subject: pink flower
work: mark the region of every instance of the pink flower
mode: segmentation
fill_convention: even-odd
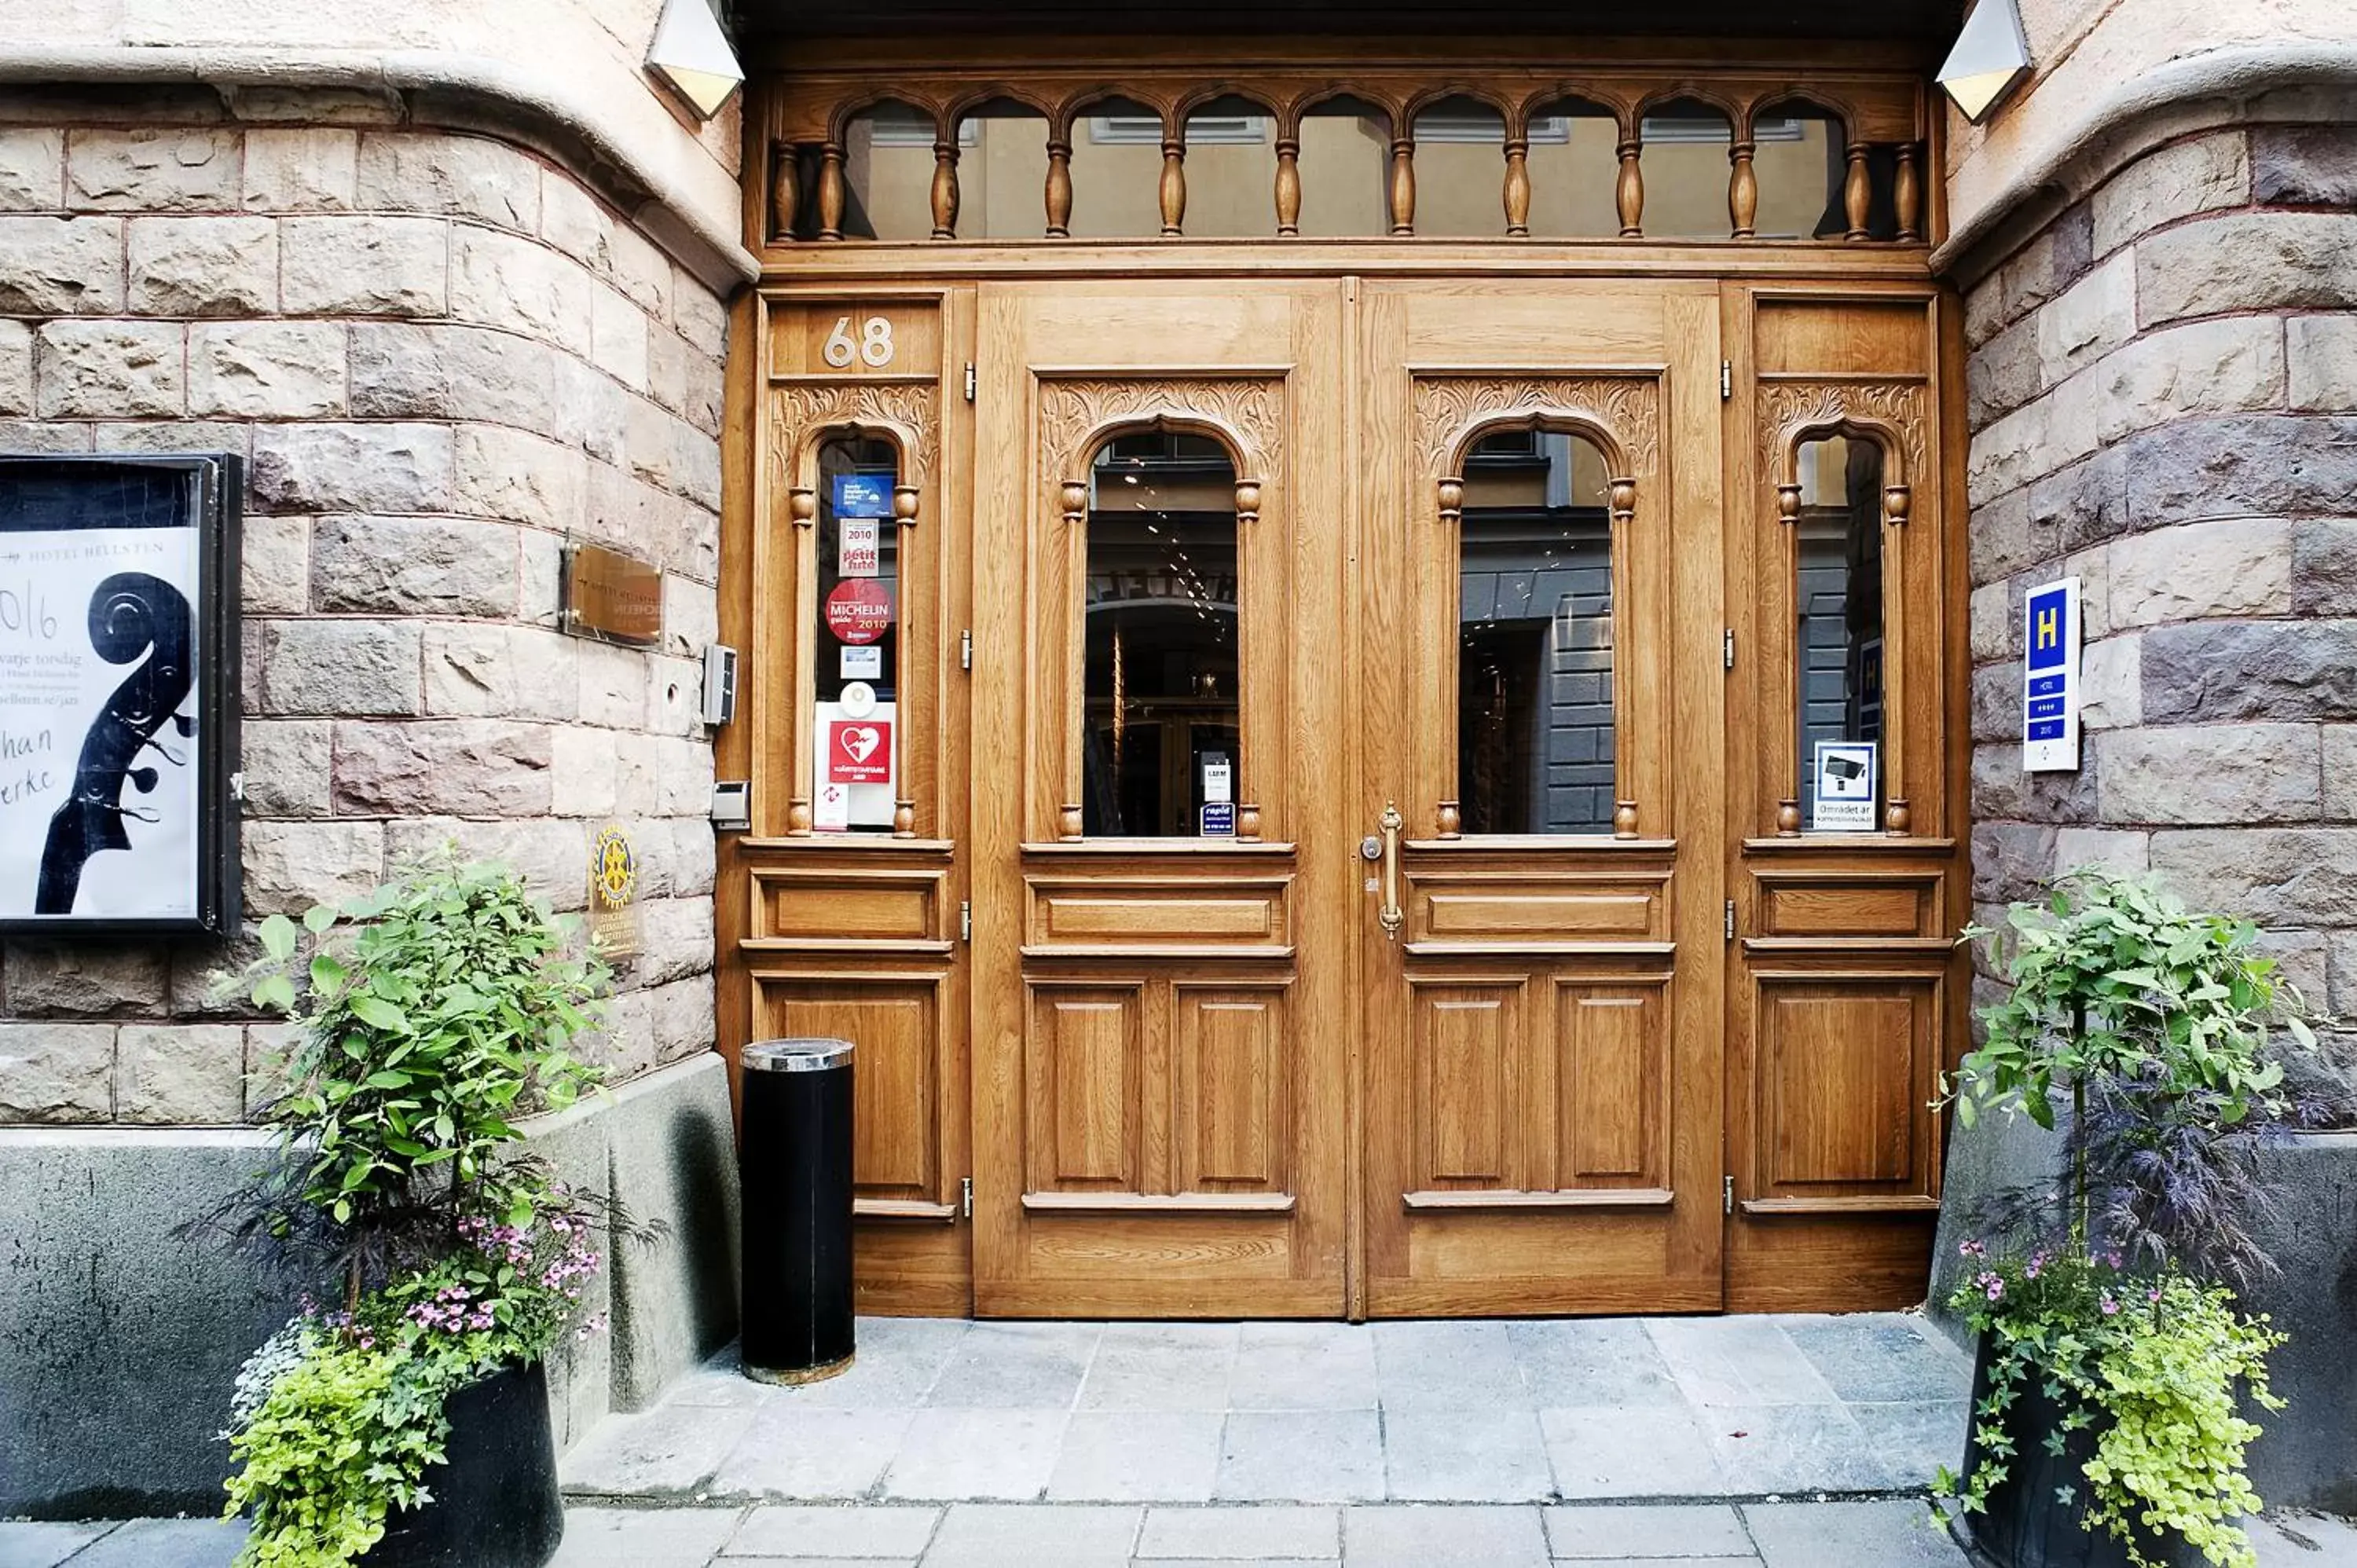
[[[2121,1309],[2119,1303],[2108,1290],[2102,1294],[2100,1304],[2102,1312],[2106,1317],[2116,1316]]]

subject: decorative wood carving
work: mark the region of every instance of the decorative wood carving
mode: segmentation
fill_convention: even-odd
[[[1847,166],[1843,189],[1844,209],[1847,225],[1845,239],[1852,243],[1870,238],[1867,226],[1871,191],[1867,163],[1867,147],[1861,142],[1852,141],[1846,149]]]
[[[903,446],[901,479],[905,487],[919,493],[931,487],[931,467],[939,458],[937,390],[930,384],[846,381],[797,382],[772,389],[770,455],[775,489],[792,493],[798,475],[793,471],[812,434],[828,428],[857,427],[889,431]],[[809,521],[797,510],[796,521]]]
[[[1920,382],[1791,380],[1762,383],[1757,401],[1761,471],[1771,488],[1792,488],[1792,502],[1797,505],[1797,454],[1800,444],[1810,432],[1832,433],[1844,426],[1884,433],[1893,439],[1901,471],[1886,478],[1901,488],[1930,473],[1924,388]]]
[[[1652,376],[1526,377],[1448,374],[1417,377],[1415,383],[1416,440],[1424,471],[1445,475],[1451,472],[1461,444],[1481,424],[1517,419],[1553,418],[1582,422],[1604,435],[1609,447],[1605,456],[1618,473],[1649,476],[1658,472],[1660,439],[1660,387]]]
[[[1286,405],[1282,377],[1189,376],[1161,372],[1147,380],[1043,377],[1040,385],[1041,456],[1046,473],[1069,484],[1084,461],[1094,434],[1112,425],[1135,422],[1211,425],[1226,433],[1238,446],[1239,475],[1263,476],[1278,471]]]

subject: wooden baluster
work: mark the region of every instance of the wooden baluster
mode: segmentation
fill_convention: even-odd
[[[938,136],[934,146],[936,164],[931,188],[932,238],[938,241],[954,239],[961,204],[958,166],[959,150],[953,124]]]
[[[1395,137],[1393,142],[1390,188],[1391,234],[1407,237],[1414,234],[1416,197],[1413,156],[1415,144],[1412,137]]]
[[[1624,135],[1618,147],[1619,173],[1616,187],[1616,202],[1620,227],[1620,237],[1635,238],[1642,236],[1643,185],[1641,165],[1641,141],[1638,134]]]
[[[819,236],[822,240],[839,241],[844,238],[842,228],[846,199],[843,149],[839,144],[829,142],[823,147],[818,196]]]
[[[1867,148],[1864,143],[1852,142],[1847,148],[1847,167],[1844,186],[1844,203],[1847,227],[1845,239],[1853,243],[1869,239],[1867,225],[1870,203],[1870,182],[1867,163]]]
[[[1162,236],[1174,238],[1181,235],[1187,201],[1186,183],[1183,166],[1185,152],[1183,136],[1166,136],[1162,147],[1163,162],[1158,190]]]
[[[1507,234],[1512,237],[1528,238],[1532,191],[1527,164],[1528,144],[1526,140],[1513,140],[1505,145],[1506,166],[1503,191]]]
[[[1046,234],[1047,238],[1060,239],[1069,237],[1073,196],[1070,165],[1072,151],[1068,138],[1051,138],[1047,146],[1049,164],[1045,185]]]
[[[1437,486],[1437,514],[1440,524],[1450,532],[1450,542],[1445,547],[1452,559],[1458,553],[1459,547],[1455,542],[1456,532],[1461,525],[1464,493],[1463,478],[1458,475],[1442,478]],[[1462,835],[1462,802],[1456,799],[1445,799],[1437,802],[1435,820],[1437,838],[1456,841]]]
[[[1894,190],[1898,240],[1902,242],[1921,240],[1921,191],[1914,143],[1908,143],[1898,147]]]
[[[792,142],[778,142],[769,155],[769,237],[782,243],[794,237],[794,220],[802,216],[802,155]]]
[[[1751,140],[1733,143],[1730,148],[1731,169],[1728,198],[1731,237],[1738,239],[1755,237],[1758,203],[1758,184],[1754,163],[1756,145]]]
[[[1635,800],[1620,800],[1616,801],[1612,821],[1613,836],[1618,840],[1629,841],[1640,838],[1638,805]]]
[[[1282,237],[1297,237],[1302,194],[1298,164],[1299,144],[1297,138],[1282,138],[1275,145],[1277,163],[1275,179],[1275,196],[1277,234]]]

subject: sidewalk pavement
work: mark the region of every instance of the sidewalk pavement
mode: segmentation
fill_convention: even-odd
[[[1964,1555],[1928,1527],[1921,1500],[1884,1499],[1652,1505],[1098,1506],[1094,1505],[789,1506],[651,1509],[570,1509],[565,1544],[550,1568],[1963,1568]],[[214,1521],[141,1520],[117,1524],[0,1524],[1,1568],[227,1568],[243,1532]],[[2357,1563],[2357,1526],[2298,1515],[2254,1528],[2262,1568],[2351,1568]]]

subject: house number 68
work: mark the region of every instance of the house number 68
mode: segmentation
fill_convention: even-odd
[[[889,365],[895,354],[891,323],[886,317],[867,317],[861,322],[859,338],[856,341],[850,334],[852,317],[839,317],[823,346],[823,358],[830,368],[847,369],[857,360],[877,370]]]

